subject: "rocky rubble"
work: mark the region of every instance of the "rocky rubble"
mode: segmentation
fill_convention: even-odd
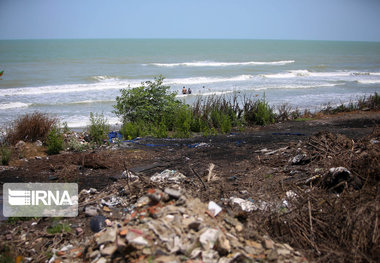
[[[90,217],[91,224],[99,224],[91,231],[100,231],[81,241],[74,239],[70,240],[59,249],[55,249],[55,254],[48,262],[134,262],[242,262],[306,262],[305,258],[287,244],[276,243],[268,237],[262,237],[256,240],[247,240],[242,237],[244,230],[244,225],[213,202],[209,204],[203,203],[197,198],[191,198],[176,185],[172,187],[167,187],[162,190],[155,188],[148,189],[145,195],[139,197],[135,203],[127,203],[124,198],[113,195],[116,193],[107,193],[107,196],[113,196],[107,200],[114,200],[112,205],[103,198],[99,198],[99,194],[91,194],[87,191],[82,191],[80,198],[86,203],[92,203],[92,206],[85,207],[83,213]],[[102,210],[104,216],[97,215],[98,210]],[[77,233],[84,230],[77,228]]]

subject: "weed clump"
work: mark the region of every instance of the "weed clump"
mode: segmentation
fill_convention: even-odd
[[[47,137],[46,142],[47,148],[47,152],[49,155],[58,154],[62,149],[63,151],[63,136],[59,128],[55,126],[55,127],[52,128]]]
[[[6,130],[5,142],[9,143],[11,145],[15,145],[19,140],[33,142],[39,140],[44,142],[46,138],[53,126],[57,125],[59,119],[50,117],[46,114],[39,112],[35,112],[31,114],[26,114],[21,116],[10,125]]]
[[[8,165],[11,158],[11,151],[9,147],[3,145],[2,147],[1,145],[1,161],[2,165]]]
[[[93,114],[91,111],[90,116],[90,124],[87,129],[89,133],[91,140],[97,144],[102,144],[107,137],[110,127],[107,120],[104,116],[103,114]]]

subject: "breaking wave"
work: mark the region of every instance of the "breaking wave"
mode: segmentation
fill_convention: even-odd
[[[0,110],[12,109],[17,108],[22,108],[27,107],[31,105],[30,103],[14,102],[10,102],[12,103],[8,103],[0,104]]]
[[[224,62],[202,61],[189,62],[177,63],[158,63],[144,64],[147,65],[151,65],[159,67],[219,67],[240,66],[245,66],[266,65],[283,65],[290,64],[296,62],[293,60],[286,60],[284,61],[260,62],[255,61],[243,62]]]
[[[276,73],[274,74],[265,74],[261,75],[262,77],[267,78],[281,79],[288,78],[306,77],[327,78],[361,78],[365,78],[369,76],[379,76],[379,73],[375,72],[354,72],[350,71],[322,72],[314,72],[307,70],[292,70],[292,71]]]

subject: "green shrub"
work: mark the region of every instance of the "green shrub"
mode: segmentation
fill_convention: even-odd
[[[148,135],[148,130],[149,130],[146,124],[142,121],[137,121],[139,122],[130,122],[124,123],[124,124],[121,129],[120,132],[123,136],[125,139],[129,139],[130,140],[138,137],[142,137],[146,135]]]
[[[167,138],[168,136],[168,129],[165,123],[165,121],[161,121],[159,125],[158,126],[158,127],[153,133],[154,136],[158,138]]]
[[[275,115],[272,109],[266,101],[265,96],[262,100],[259,99],[255,101],[249,100],[244,102],[244,117],[245,121],[249,124],[256,125],[261,125],[263,126],[274,122],[275,120]]]
[[[190,137],[191,119],[192,117],[190,108],[186,105],[184,105],[178,109],[175,117],[174,126],[174,136],[177,137],[181,137],[186,138]]]
[[[48,155],[57,154],[62,150],[63,150],[63,137],[59,128],[57,127],[53,127],[49,133],[46,140],[46,144],[48,148],[47,151]]]
[[[91,140],[97,144],[102,144],[105,142],[103,141],[107,139],[110,127],[108,124],[107,120],[104,116],[103,114],[93,114],[91,111],[90,116],[90,124],[87,129],[90,136]]]
[[[221,125],[220,130],[221,128],[221,133],[225,134],[230,132],[232,129],[232,123],[230,118],[229,115],[221,115]]]
[[[201,118],[197,117],[192,117],[191,120],[190,126],[190,130],[193,132],[197,132],[197,133],[201,131]]]
[[[2,159],[1,157],[2,165],[8,165],[11,158],[11,149],[10,151],[9,147],[3,146],[1,146],[1,153]]]
[[[116,105],[114,105],[115,110],[113,112],[118,116],[122,118],[123,123],[141,121],[153,124],[156,123],[160,123],[166,116],[166,121],[170,122],[172,116],[174,116],[177,108],[181,103],[180,101],[175,98],[176,94],[167,92],[171,88],[168,86],[164,86],[163,83],[164,78],[160,76],[153,81],[147,81],[142,83],[140,87],[135,88],[121,89],[121,95],[116,97]]]

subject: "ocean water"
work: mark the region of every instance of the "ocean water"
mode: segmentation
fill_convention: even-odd
[[[203,98],[216,95],[263,96],[274,107],[286,103],[301,109],[317,110],[329,103],[334,104],[346,103],[380,91],[380,43],[358,42],[304,41],[257,40],[152,40],[148,39],[134,40],[108,40],[0,40],[0,71],[5,70],[0,83],[0,127],[23,114],[38,111],[45,112],[58,117],[70,127],[83,127],[87,125],[90,112],[103,113],[112,125],[120,122],[112,112],[115,99],[120,93],[119,89],[136,87],[143,81],[150,80],[159,75],[164,75],[166,84],[171,86],[172,91],[178,92],[178,98],[190,104],[199,96]],[[192,95],[183,95],[179,93],[184,86],[193,90]]]

